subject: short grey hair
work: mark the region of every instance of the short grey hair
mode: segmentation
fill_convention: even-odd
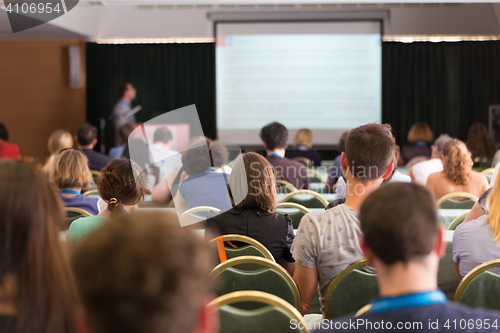
[[[434,144],[437,148],[439,153],[442,154],[444,147],[447,142],[452,139],[448,134],[442,134],[435,140]]]

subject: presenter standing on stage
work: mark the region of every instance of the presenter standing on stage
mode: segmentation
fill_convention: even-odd
[[[113,117],[115,132],[115,145],[119,145],[122,144],[121,139],[119,135],[119,130],[121,126],[127,123],[135,124],[136,122],[134,115],[127,115],[131,109],[131,104],[132,100],[136,98],[136,90],[130,82],[123,82],[118,87],[118,95],[120,99],[115,105],[113,112]]]

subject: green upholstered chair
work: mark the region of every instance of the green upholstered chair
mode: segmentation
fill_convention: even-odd
[[[276,261],[271,253],[264,245],[252,238],[247,236],[234,234],[223,235],[223,241],[228,245],[225,245],[226,256],[228,260],[234,258],[245,256],[251,256],[265,258],[274,262]],[[247,270],[252,270],[256,269],[254,265],[249,264],[249,265],[242,266]],[[216,237],[210,241],[210,245],[216,246]],[[237,246],[236,248],[232,247],[229,243]],[[220,260],[217,262],[220,263]]]
[[[328,288],[325,298],[324,314],[327,319],[334,319],[346,315],[355,313],[372,300],[377,297],[379,292],[375,274],[364,272],[358,269],[367,265],[367,260],[364,259],[349,266],[345,269],[332,280]]]
[[[305,157],[296,157],[292,159],[296,161],[297,161],[303,164],[306,168],[310,168],[314,165],[312,161],[309,159]]]
[[[289,215],[292,220],[294,229],[297,229],[299,225],[301,219],[305,214],[310,213],[309,209],[299,204],[294,203],[290,202],[282,202],[284,203],[279,203],[276,208],[276,213],[283,215],[285,214]]]
[[[462,303],[471,307],[480,307],[489,309],[500,310],[500,275],[494,273],[488,270],[496,267],[500,267],[500,259],[496,259],[477,266],[477,267],[472,270],[463,278],[456,291],[454,301]]]
[[[97,189],[92,189],[94,190],[90,190],[83,193],[84,196],[89,197],[99,197],[99,194]]]
[[[68,229],[72,222],[81,217],[84,217],[93,216],[91,213],[83,209],[75,207],[65,207],[64,210],[66,212],[72,212],[78,214],[74,216],[67,216]]]
[[[297,188],[292,184],[287,181],[283,180],[276,180],[276,185],[277,193],[281,193],[286,194],[291,193],[297,191]]]
[[[284,268],[273,261],[264,258],[249,256],[243,256],[227,260],[214,268],[210,275],[210,280],[215,282],[216,288],[215,292],[218,297],[232,292],[246,290],[255,290],[269,293],[283,299],[298,309],[301,309],[301,298],[298,288],[292,278]],[[239,266],[249,265],[260,266],[260,269],[251,271],[239,268]],[[254,305],[245,303],[240,305],[247,309],[251,309]]]
[[[307,169],[308,176],[310,180],[311,183],[326,183],[326,181],[322,174],[319,172],[313,169]]]
[[[290,202],[299,204],[307,208],[325,208],[328,206],[329,202],[325,199],[318,193],[310,190],[299,190],[292,193],[286,195],[280,202]]]
[[[464,213],[455,218],[449,226],[447,230],[455,230],[457,226],[461,224],[465,219],[468,216],[469,212],[465,212],[467,213]]]
[[[477,202],[478,198],[470,193],[464,192],[454,192],[446,195],[440,198],[437,203],[438,208],[443,209],[472,209],[473,205]],[[463,200],[457,200],[452,198],[463,197],[468,198]]]
[[[485,175],[488,181],[489,184],[491,182],[491,178],[494,172],[495,168],[488,168],[486,169],[481,171],[481,173]]]
[[[213,212],[217,213],[220,212],[220,209],[214,207],[208,206],[197,206],[199,207],[194,207],[185,211],[180,217],[181,226],[185,226],[189,225],[194,228],[199,229],[205,229],[204,223],[205,224],[206,217],[209,212]]]
[[[258,291],[238,291],[221,296],[211,302],[209,305],[214,311],[218,311],[220,320],[220,333],[289,333],[307,333],[306,323],[298,310],[282,299],[274,295]],[[234,304],[252,302],[262,304],[257,309],[248,310],[233,306]]]

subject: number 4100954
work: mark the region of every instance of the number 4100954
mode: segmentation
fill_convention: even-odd
[[[25,13],[23,14],[30,13],[45,13],[49,14],[53,12],[59,13],[61,11],[59,2],[58,4],[57,2],[53,8],[52,3],[29,3],[31,4],[25,3],[14,3],[16,4],[9,3],[5,10],[9,13]]]

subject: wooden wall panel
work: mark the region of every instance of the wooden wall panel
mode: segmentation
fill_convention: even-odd
[[[22,155],[35,157],[44,162],[48,156],[47,143],[48,138],[55,129],[65,129],[75,134],[79,126],[86,121],[86,73],[85,42],[80,40],[38,40],[36,41],[0,41],[0,119],[8,128],[11,142],[18,144]],[[81,88],[69,88],[69,65],[68,46],[80,45],[81,55]]]

